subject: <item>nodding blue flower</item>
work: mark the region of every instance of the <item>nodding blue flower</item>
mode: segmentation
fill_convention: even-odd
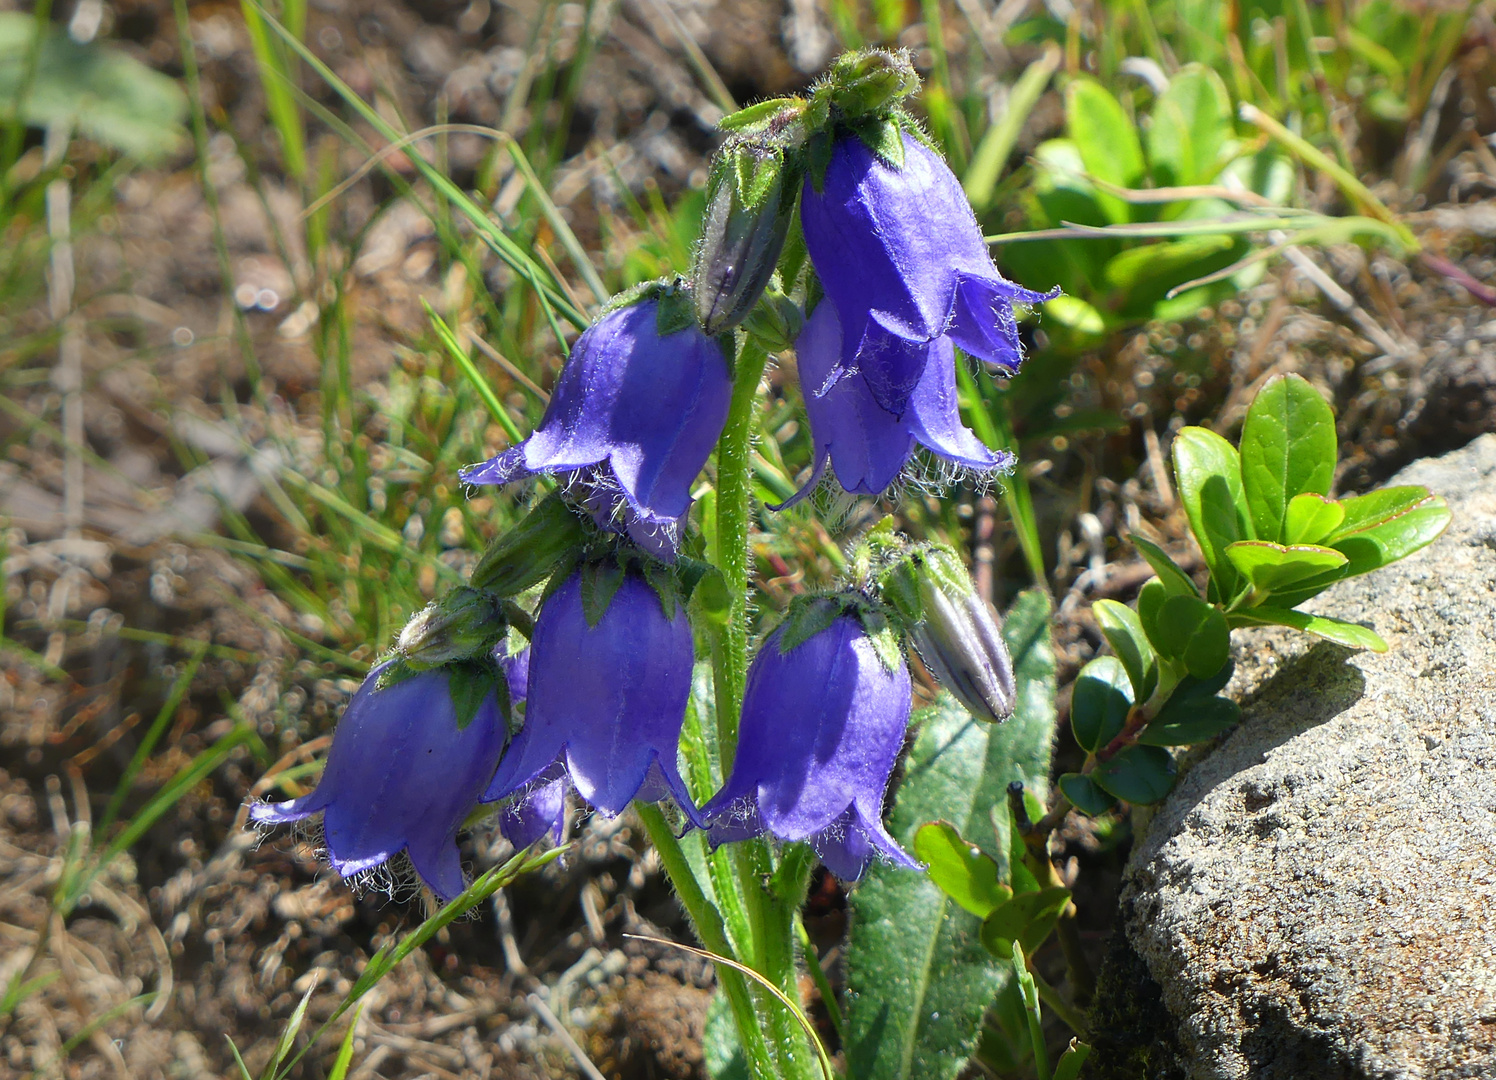
[[[690,688],[693,660],[692,635],[684,607],[677,605],[673,617],[667,616],[658,593],[637,574],[627,573],[597,623],[589,626],[580,571],[545,600],[537,618],[530,652],[524,727],[513,739],[481,801],[494,802],[560,775],[560,768],[583,799],[607,815],[618,815],[635,797],[648,801],[671,796],[694,824],[701,822],[677,767],[678,743]]]
[[[1010,452],[990,450],[960,420],[953,347],[946,336],[920,346],[929,358],[902,415],[895,415],[880,405],[862,373],[852,371],[818,396],[813,389],[826,383],[843,357],[841,325],[834,304],[824,299],[810,316],[797,343],[796,352],[814,449],[814,472],[808,483],[779,509],[796,503],[818,485],[829,460],[839,485],[848,492],[877,495],[892,485],[919,445],[945,460],[982,473],[1008,471],[1015,460]]]
[[[499,813],[498,824],[502,835],[518,850],[523,850],[548,835],[553,845],[560,845],[565,838],[567,827],[566,781],[563,770],[554,765],[509,800]],[[530,649],[526,647],[504,658],[503,662],[512,712],[525,704],[527,695]]]
[[[609,312],[581,335],[563,369],[541,423],[526,440],[485,462],[463,469],[460,479],[471,484],[500,484],[539,473],[564,474],[569,486],[603,528],[626,533],[650,552],[668,558],[677,549],[681,521],[691,505],[690,488],[717,441],[726,420],[732,384],[728,364],[721,347],[693,324],[665,335],[658,332],[659,299],[648,299]]]
[[[930,345],[943,337],[971,355],[1012,372],[1023,358],[1012,304],[1040,302],[1058,293],[1039,293],[1008,282],[998,273],[961,184],[938,154],[907,134],[903,136],[903,164],[895,168],[875,154],[862,139],[848,133],[835,140],[820,189],[808,177],[802,191],[801,222],[808,253],[842,324],[842,354],[825,381],[831,382],[855,371],[861,372],[876,403],[901,417],[933,356]],[[806,383],[807,395],[827,388]]]
[[[773,632],[760,649],[748,674],[736,757],[727,784],[702,808],[714,842],[729,842],[765,831],[784,841],[808,841],[824,863],[839,879],[857,880],[875,852],[910,870],[921,868],[887,832],[882,822],[883,796],[902,744],[911,708],[911,680],[901,653],[893,667],[888,667],[856,616],[842,613],[825,628],[785,651],[785,626]]]
[[[445,669],[422,672],[381,690],[375,685],[389,663],[374,668],[352,698],[336,728],[322,778],[312,793],[285,803],[258,803],[249,808],[249,819],[258,824],[292,824],[322,812],[322,840],[333,868],[345,879],[373,870],[404,852],[416,873],[440,900],[450,900],[466,887],[455,836],[492,775],[504,746],[506,730],[494,693],[483,699],[468,725],[459,729]]]

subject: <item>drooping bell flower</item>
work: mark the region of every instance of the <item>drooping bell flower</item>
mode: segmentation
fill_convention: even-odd
[[[321,833],[329,861],[342,878],[351,878],[380,867],[404,851],[416,873],[439,899],[449,901],[466,887],[455,837],[493,773],[505,743],[505,726],[494,692],[484,697],[465,726],[459,727],[446,669],[425,670],[381,690],[377,685],[389,662],[371,671],[340,718],[320,783],[309,795],[285,803],[258,803],[249,808],[250,821],[266,825],[297,823],[322,812]]]
[[[548,836],[552,844],[559,845],[564,841],[567,829],[566,781],[562,769],[554,766],[520,790],[499,810],[498,823],[502,835],[519,851]],[[516,653],[505,657],[502,662],[506,677],[512,713],[520,716],[526,705],[530,650],[527,646]]]
[[[848,492],[878,495],[891,485],[920,445],[944,460],[980,473],[1005,472],[1014,464],[1012,453],[991,450],[963,425],[960,418],[953,349],[948,338],[941,337],[919,347],[929,358],[902,414],[897,416],[880,405],[862,373],[853,371],[818,395],[815,388],[825,385],[842,359],[841,325],[834,304],[824,299],[809,317],[797,343],[796,352],[814,449],[814,473],[805,487],[780,508],[796,503],[817,486],[829,461],[839,485]]]
[[[837,613],[827,623],[824,610],[819,613],[819,629],[799,641],[796,612],[764,642],[752,664],[747,679],[736,759],[724,788],[702,808],[714,842],[728,842],[765,831],[786,842],[807,841],[830,870],[845,881],[858,879],[875,853],[912,870],[920,867],[887,832],[881,820],[885,791],[903,741],[911,706],[911,677],[896,642],[875,643],[856,612]],[[835,600],[819,599],[810,606],[836,604]],[[818,615],[802,611],[799,617],[815,619]]]
[[[677,767],[678,743],[690,688],[693,660],[692,633],[682,605],[668,617],[658,593],[640,576],[627,571],[599,618],[588,620],[591,599],[584,601],[584,572],[577,572],[544,601],[537,619],[530,652],[524,725],[512,742],[481,799],[491,803],[559,776],[558,766],[584,800],[607,815],[617,815],[633,800],[672,797],[694,824],[701,822]]]
[[[689,321],[689,300],[670,302],[664,318],[669,332],[661,332],[661,299],[658,294],[608,312],[581,335],[563,369],[541,423],[527,439],[486,462],[463,469],[461,479],[470,484],[500,484],[539,473],[562,474],[574,497],[590,511],[601,527],[625,533],[654,554],[669,559],[678,547],[681,520],[689,509],[691,486],[721,434],[729,405],[731,382],[728,362],[718,344]],[[684,307],[685,321],[675,313]]]
[[[896,166],[880,158],[860,137],[844,133],[835,139],[823,178],[808,175],[802,190],[801,222],[807,249],[827,296],[834,303],[842,325],[841,357],[825,381],[834,381],[855,370],[862,374],[876,402],[894,415],[902,415],[933,357],[930,344],[943,337],[969,354],[1009,372],[1019,367],[1021,352],[1013,303],[1037,303],[1058,294],[1034,292],[1005,280],[995,268],[979,226],[959,181],[939,155],[915,138],[902,133],[902,163]],[[807,397],[826,389],[806,382]]]

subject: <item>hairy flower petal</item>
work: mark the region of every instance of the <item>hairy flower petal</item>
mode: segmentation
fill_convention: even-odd
[[[442,900],[450,899],[465,887],[455,836],[489,779],[503,749],[504,725],[494,696],[483,700],[471,722],[459,731],[446,673],[439,669],[418,674],[382,691],[374,687],[386,664],[373,670],[350,702],[337,728],[321,781],[310,795],[284,804],[257,804],[249,807],[250,820],[266,824],[292,823],[324,811],[323,833],[330,863],[345,878],[383,864],[404,850],[418,874]]]

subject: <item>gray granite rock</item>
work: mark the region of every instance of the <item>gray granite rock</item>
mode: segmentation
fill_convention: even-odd
[[[1244,704],[1244,722],[1220,747],[1191,768],[1140,838],[1125,876],[1122,901],[1127,944],[1151,977],[1170,1017],[1155,1015],[1169,1059],[1148,1074],[1231,1080],[1496,1078],[1496,436],[1486,435],[1458,452],[1410,465],[1392,483],[1421,483],[1448,499],[1455,519],[1443,538],[1404,562],[1341,584],[1307,607],[1375,628],[1392,646],[1386,655],[1352,651],[1288,632],[1258,631],[1240,637],[1233,691]]]

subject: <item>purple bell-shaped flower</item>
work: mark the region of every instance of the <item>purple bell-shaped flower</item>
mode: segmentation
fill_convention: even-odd
[[[877,495],[890,486],[908,462],[918,444],[945,460],[981,473],[1008,471],[1015,460],[1009,452],[988,449],[960,420],[953,349],[947,336],[919,346],[929,358],[902,415],[895,415],[879,404],[863,374],[852,371],[818,396],[814,388],[825,385],[842,359],[842,328],[833,302],[823,300],[809,317],[797,343],[796,352],[814,449],[814,473],[804,488],[779,508],[794,504],[817,486],[829,461],[842,488],[850,492]]]
[[[557,765],[553,765],[509,800],[499,813],[498,822],[501,833],[517,850],[523,850],[547,835],[556,846],[563,842],[567,829],[566,781],[563,770]],[[526,647],[519,652],[506,657],[503,661],[512,711],[525,704],[527,695],[530,649]]]
[[[292,824],[322,812],[322,839],[332,866],[345,879],[370,871],[405,852],[416,873],[440,900],[450,900],[466,887],[455,836],[490,779],[505,744],[505,726],[494,694],[484,699],[467,725],[459,730],[446,672],[441,668],[419,673],[382,690],[375,687],[386,663],[371,671],[339,720],[321,780],[312,793],[285,803],[258,803],[249,808],[249,819],[258,824]]]
[[[1018,367],[1022,356],[1012,304],[1040,302],[1058,293],[1036,293],[1005,280],[994,266],[980,228],[959,181],[938,154],[913,137],[903,135],[903,165],[897,169],[880,158],[859,138],[848,133],[836,139],[820,190],[807,178],[802,191],[801,220],[807,250],[827,295],[835,305],[842,327],[841,355],[822,384],[805,383],[807,397],[824,391],[828,384],[856,370],[862,374],[876,403],[901,417],[934,356],[930,345],[943,337],[971,355],[1011,372]]]
[[[682,605],[668,618],[657,592],[637,574],[627,573],[595,626],[588,622],[581,573],[576,573],[545,601],[537,619],[530,654],[524,726],[512,742],[482,798],[487,803],[549,783],[559,782],[563,772],[583,799],[607,815],[617,815],[633,800],[672,797],[694,824],[701,822],[677,767],[678,744],[690,687],[693,659],[692,633]]]
[[[842,880],[859,879],[875,852],[908,869],[921,868],[887,832],[882,822],[883,796],[902,744],[911,708],[911,680],[901,653],[890,668],[855,614],[839,614],[826,627],[786,651],[782,647],[786,626],[774,631],[760,649],[748,673],[736,759],[726,785],[702,808],[714,842],[729,842],[765,831],[786,842],[808,841],[827,867]]]
[[[606,313],[578,339],[564,367],[542,421],[528,439],[485,462],[462,470],[461,479],[470,484],[500,484],[538,473],[567,474],[568,485],[602,527],[626,533],[649,552],[668,559],[677,551],[681,521],[690,506],[690,488],[716,443],[726,420],[732,384],[728,363],[719,345],[693,324],[662,336],[658,327],[660,300],[653,297]]]

